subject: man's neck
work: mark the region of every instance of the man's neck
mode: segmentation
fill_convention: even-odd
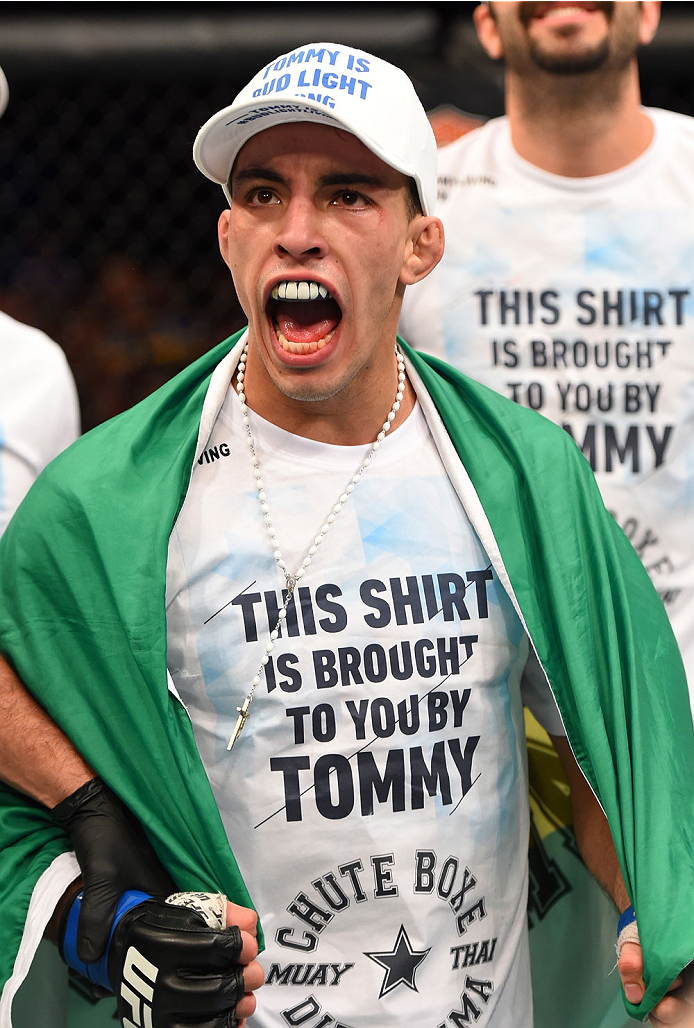
[[[641,107],[637,68],[635,63],[610,79],[603,75],[598,79],[592,74],[579,77],[539,73],[530,78],[507,73],[506,90],[506,106],[514,149],[523,158],[541,169],[558,175],[579,178],[604,174],[618,170],[637,158],[647,149],[653,137],[653,124]]]
[[[357,376],[336,394],[324,400],[302,401],[293,398],[274,387],[261,360],[251,346],[246,369],[244,384],[249,408],[269,422],[293,434],[318,441],[336,445],[363,445],[375,440],[393,404],[398,387],[397,368],[394,352],[389,350],[387,359],[371,369]],[[392,422],[391,431],[397,429],[411,413],[416,403],[416,394],[410,382],[406,379],[403,398]],[[237,389],[236,373],[232,381],[232,388]]]
[[[334,445],[365,445],[375,440],[392,405],[395,394],[394,389],[374,404],[365,403],[361,397],[351,412],[329,401],[301,405],[281,401],[267,408],[255,402],[250,389],[247,401],[248,406],[266,420],[290,433],[305,438]],[[405,383],[404,396],[391,426],[391,433],[402,425],[414,408],[416,401],[415,392],[409,380]]]

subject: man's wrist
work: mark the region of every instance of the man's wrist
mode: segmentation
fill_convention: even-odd
[[[96,772],[86,764],[83,769],[79,771],[76,768],[69,777],[55,784],[42,802],[51,810],[77,791],[88,782],[96,777]]]
[[[70,909],[75,898],[82,888],[82,877],[78,876],[68,887],[60,898],[50,919],[44,931],[44,937],[55,945],[59,947],[64,934],[65,923]]]
[[[110,944],[119,921],[128,911],[151,898],[149,894],[136,890],[127,890],[119,899],[105,951],[96,962],[87,965],[77,956],[77,941],[78,925],[82,896],[82,891],[78,892],[61,919],[61,932],[59,940],[60,955],[68,966],[79,973],[94,985],[109,992],[113,991],[108,972]]]
[[[633,905],[630,905],[622,911],[618,923],[618,936],[622,931],[622,930],[630,924],[636,921],[636,917]]]
[[[616,947],[618,959],[619,959],[623,946],[628,942],[640,945],[640,941],[634,908],[631,904],[622,913],[619,920],[617,930],[617,942]]]
[[[50,809],[51,816],[61,827],[66,828],[75,812],[86,802],[104,790],[104,784],[98,776],[93,775],[81,783],[78,787],[65,796]]]

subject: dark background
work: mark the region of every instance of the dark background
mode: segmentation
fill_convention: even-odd
[[[95,425],[135,402],[244,322],[229,276],[216,248],[216,221],[224,202],[222,192],[195,169],[190,154],[197,129],[216,110],[227,105],[256,70],[273,57],[307,41],[332,41],[354,45],[397,63],[409,73],[427,110],[445,103],[486,118],[503,113],[503,80],[500,66],[488,60],[477,43],[471,19],[474,3],[404,3],[296,4],[252,3],[78,3],[2,4],[0,11],[0,60],[10,84],[10,104],[0,124],[0,309],[51,334],[66,351],[78,384],[85,428]],[[656,41],[640,55],[644,103],[694,114],[694,3],[664,3],[662,23]]]

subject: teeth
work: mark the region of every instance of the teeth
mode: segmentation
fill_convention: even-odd
[[[271,292],[271,297],[276,300],[306,300],[325,299],[330,298],[331,294],[326,287],[318,283],[307,280],[301,281],[283,281],[274,286]]]
[[[544,16],[555,14],[567,14],[574,15],[578,13],[591,12],[593,8],[588,8],[577,5],[571,5],[567,4],[547,9],[544,13]]]
[[[331,340],[336,329],[333,329],[322,338],[318,340],[307,343],[296,342],[288,340],[280,330],[276,329],[277,338],[282,348],[286,351],[300,355],[305,355],[324,348]]]

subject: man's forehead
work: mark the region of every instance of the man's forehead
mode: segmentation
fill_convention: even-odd
[[[406,177],[379,158],[354,135],[341,128],[307,122],[295,122],[271,127],[258,132],[245,143],[234,162],[231,178],[247,168],[256,166],[271,167],[289,163],[287,158],[300,163],[303,156],[312,165],[319,165],[326,169],[332,166],[365,172],[378,177],[391,186],[406,181]]]

